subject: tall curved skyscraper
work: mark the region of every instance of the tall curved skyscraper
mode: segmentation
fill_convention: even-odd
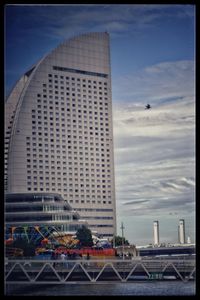
[[[32,193],[45,192],[59,193],[89,224],[90,229],[110,238],[116,231],[115,187],[114,178],[112,111],[111,82],[109,36],[106,32],[84,34],[70,39],[64,42],[43,58],[22,76],[11,92],[5,104],[5,190],[9,193]]]

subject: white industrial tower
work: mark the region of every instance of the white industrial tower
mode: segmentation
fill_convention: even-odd
[[[178,230],[179,238],[179,242],[180,244],[184,244],[185,242],[185,224],[184,219],[180,219],[179,222]]]
[[[155,246],[159,245],[159,222],[158,221],[154,221],[153,224],[154,238],[154,244]]]

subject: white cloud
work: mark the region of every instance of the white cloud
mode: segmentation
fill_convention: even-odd
[[[136,95],[141,99],[141,104],[137,97],[132,97],[132,102],[126,103],[120,102],[114,106],[114,132],[115,154],[116,186],[117,206],[121,216],[126,216],[167,215],[173,212],[178,212],[184,214],[194,214],[194,197],[195,175],[194,171],[195,157],[194,149],[195,127],[194,82],[193,63],[188,61],[181,61],[177,62],[168,62],[152,66],[150,66],[141,72],[142,76],[135,75],[135,84],[131,84],[131,81],[125,81],[129,76],[123,82],[126,87],[127,94]],[[152,97],[154,101],[150,110],[145,110],[145,105]],[[172,98],[169,99],[169,92],[165,88],[166,84],[170,89]],[[124,94],[123,84],[121,94]],[[184,84],[180,81],[184,79]],[[157,94],[157,99],[153,96]]]
[[[175,98],[190,97],[194,97],[195,90],[194,81],[194,61],[176,61],[174,62],[165,62],[151,66],[145,68],[134,74],[130,74],[125,77],[119,77],[113,82],[113,86],[117,86],[116,87],[114,95],[118,101],[122,101],[124,97],[125,98],[137,103],[143,101],[148,102],[155,102],[167,100]]]

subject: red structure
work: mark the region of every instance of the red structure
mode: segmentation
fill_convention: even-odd
[[[101,249],[99,250],[90,248],[74,249],[67,249],[63,247],[60,247],[55,250],[55,254],[62,254],[60,253],[70,254],[85,255],[89,254],[91,256],[115,256],[115,249],[112,248],[108,249]]]

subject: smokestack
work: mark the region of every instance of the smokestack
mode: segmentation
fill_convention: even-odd
[[[178,229],[179,233],[179,243],[181,244],[185,244],[185,224],[184,219],[180,219],[179,221],[179,225]]]
[[[153,224],[154,239],[154,245],[159,245],[159,222],[158,221],[154,221]]]

